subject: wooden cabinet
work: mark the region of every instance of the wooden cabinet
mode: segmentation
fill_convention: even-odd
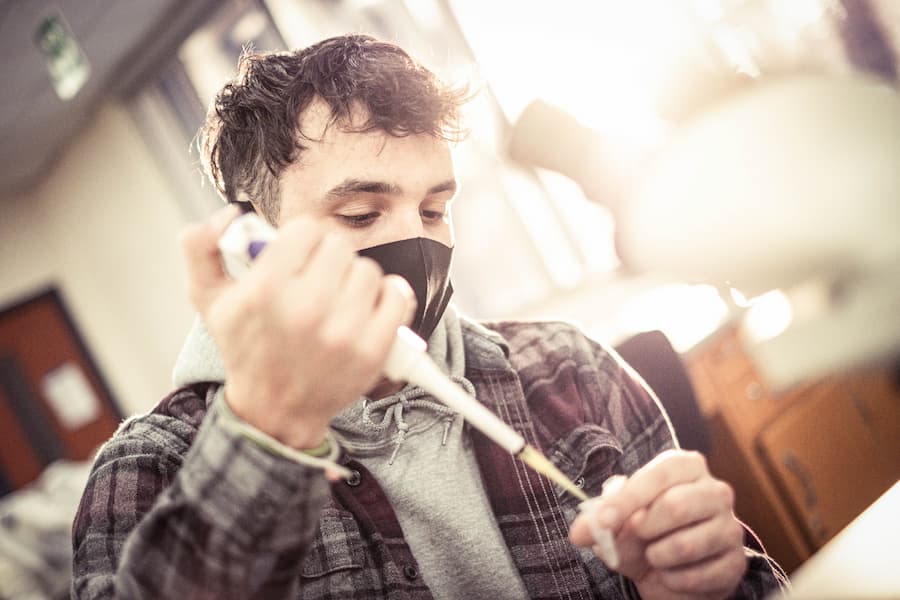
[[[894,374],[886,370],[851,372],[807,383],[782,394],[769,390],[747,357],[736,329],[730,326],[685,354],[685,360],[711,435],[710,467],[715,475],[730,482],[737,493],[736,512],[760,537],[768,550],[788,571],[792,571],[900,478],[900,391]]]
[[[826,385],[800,400],[759,434],[759,448],[771,470],[772,475],[812,545],[818,547],[825,543],[898,479],[898,461],[900,454],[900,402],[892,392],[887,374],[861,374],[854,378]]]

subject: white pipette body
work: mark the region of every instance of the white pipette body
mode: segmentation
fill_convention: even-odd
[[[516,455],[525,447],[525,440],[507,424],[455,383],[442,372],[426,353],[426,342],[407,327],[400,327],[384,368],[384,374],[393,381],[407,381],[419,386],[429,392],[444,404],[461,414],[465,420],[510,453]]]
[[[423,388],[444,404],[461,414],[467,422],[513,455],[519,454],[525,446],[524,438],[444,374],[440,370],[426,353],[427,343],[407,327],[399,327],[383,370],[385,376],[394,381],[407,381]],[[218,244],[227,271],[235,278],[243,275],[262,248],[277,235],[276,230],[253,213],[246,213],[235,218],[220,238]]]

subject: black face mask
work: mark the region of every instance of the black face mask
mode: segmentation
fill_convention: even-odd
[[[375,246],[358,251],[359,255],[373,259],[379,264],[386,274],[396,274],[405,278],[414,291],[417,301],[416,315],[410,328],[422,338],[427,341],[442,317],[453,291],[452,285],[449,280],[449,273],[452,255],[452,248],[430,239],[418,237]]]

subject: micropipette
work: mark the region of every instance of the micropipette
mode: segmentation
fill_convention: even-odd
[[[388,355],[383,371],[385,376],[396,382],[406,381],[421,387],[447,406],[461,414],[467,422],[537,472],[543,474],[580,500],[587,500],[588,496],[546,458],[540,451],[525,442],[524,438],[483,405],[444,375],[426,353],[426,342],[407,327],[400,327]],[[249,269],[252,262],[270,240],[277,235],[276,230],[251,211],[235,218],[220,238],[218,244],[226,270],[234,277],[240,277]]]

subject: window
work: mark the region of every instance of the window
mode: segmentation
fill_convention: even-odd
[[[141,101],[149,137],[163,138],[168,172],[180,172],[179,189],[187,187],[186,213],[191,219],[207,213],[215,203],[208,187],[199,188],[196,160],[182,160],[213,94],[233,75],[239,53],[246,44],[265,50],[301,46],[344,32],[364,32],[395,41],[448,81],[473,80],[483,90],[465,114],[472,134],[456,151],[461,190],[454,212],[457,240],[454,262],[455,302],[465,314],[478,318],[539,317],[559,315],[579,321],[589,332],[609,340],[623,329],[660,328],[669,333],[675,347],[683,350],[726,318],[726,306],[715,288],[682,284],[662,288],[659,281],[618,277],[611,216],[605,208],[586,199],[578,186],[564,177],[515,165],[504,157],[504,144],[512,123],[530,99],[541,98],[556,104],[602,135],[623,154],[637,152],[666,133],[659,104],[679,67],[712,59],[751,70],[769,59],[759,49],[774,48],[781,59],[795,58],[791,51],[802,45],[796,33],[829,40],[824,12],[835,3],[824,0],[799,0],[788,5],[775,0],[750,3],[708,0],[678,3],[657,0],[611,3],[559,0],[553,3],[499,3],[469,0],[231,0],[185,42],[166,72],[148,88]],[[841,50],[830,42],[819,59],[832,61]],[[762,27],[775,21],[783,27]],[[694,324],[684,324],[689,313]]]

